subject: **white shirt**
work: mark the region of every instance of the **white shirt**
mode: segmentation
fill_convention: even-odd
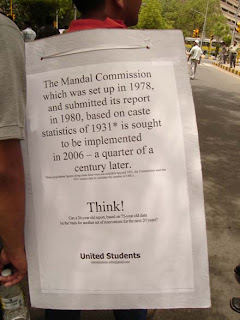
[[[239,49],[238,45],[231,45],[229,48],[229,52],[232,53],[237,54],[237,52],[240,48]]]
[[[29,42],[34,41],[36,37],[36,33],[30,28],[28,27],[22,31],[23,37],[25,42]]]
[[[202,52],[201,48],[197,45],[196,45],[191,49],[190,54],[191,60],[197,60],[199,61],[201,57],[202,53]]]

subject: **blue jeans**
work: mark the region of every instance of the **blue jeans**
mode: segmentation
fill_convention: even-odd
[[[78,310],[57,310],[47,309],[45,315],[45,320],[79,320],[80,318],[80,311]],[[131,310],[114,310],[113,312],[116,319],[117,320],[146,320],[147,318],[147,310],[145,309],[139,309],[137,310],[133,309]]]

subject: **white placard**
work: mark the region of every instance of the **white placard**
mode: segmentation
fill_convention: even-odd
[[[75,65],[67,64],[60,67],[58,59],[72,59],[68,57],[50,58],[58,62],[45,62],[45,68],[33,66],[34,72],[28,72],[28,104],[27,108],[28,144],[32,193],[29,197],[28,208],[34,210],[34,218],[28,215],[27,228],[33,228],[36,232],[28,237],[27,249],[30,260],[30,288],[33,303],[40,307],[83,309],[177,307],[164,300],[168,297],[181,297],[183,306],[207,306],[210,294],[199,302],[199,284],[195,282],[194,265],[198,258],[194,253],[196,245],[193,233],[193,198],[198,192],[198,209],[202,210],[201,238],[205,267],[202,280],[205,295],[208,290],[206,243],[200,175],[196,184],[199,191],[191,195],[189,173],[197,163],[189,164],[190,152],[200,158],[195,145],[188,153],[188,144],[193,138],[186,142],[186,129],[184,125],[183,100],[178,88],[175,63],[172,59],[132,61],[110,61]],[[191,97],[185,98],[190,101],[188,115],[194,125],[190,130],[197,139],[197,135]],[[39,57],[39,45],[30,47]],[[199,163],[194,174],[201,175]],[[189,295],[197,297],[189,303]],[[42,49],[49,43],[44,40]],[[38,269],[31,270],[36,264]],[[157,297],[162,297],[158,304]]]

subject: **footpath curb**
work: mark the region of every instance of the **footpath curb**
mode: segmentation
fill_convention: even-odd
[[[214,62],[212,62],[212,64],[225,70],[236,75],[240,76],[240,70],[237,70],[233,68],[231,68],[222,64]]]

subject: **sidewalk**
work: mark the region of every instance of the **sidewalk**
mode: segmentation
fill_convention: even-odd
[[[228,64],[221,64],[218,62],[212,62],[213,65],[221,68],[227,71],[237,75],[240,76],[240,66],[236,66],[235,68],[230,68]]]

